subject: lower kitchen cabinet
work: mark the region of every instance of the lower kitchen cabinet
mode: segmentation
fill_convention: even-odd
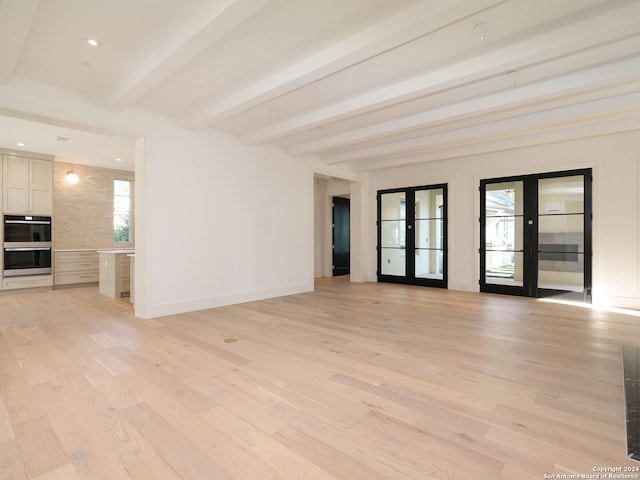
[[[33,275],[27,276],[6,277],[2,279],[2,286],[3,290],[20,289],[47,287],[51,287],[53,283],[52,279],[52,275]]]
[[[134,253],[133,250],[116,250],[112,251],[99,251],[99,293],[115,298],[119,298],[126,296],[130,293],[130,261],[128,254]]]
[[[63,250],[54,252],[54,286],[61,286],[83,284],[96,284],[99,280],[99,258],[96,250]]]

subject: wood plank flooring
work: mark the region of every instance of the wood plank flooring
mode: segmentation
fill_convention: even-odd
[[[315,292],[145,321],[133,316],[129,303],[101,296],[94,287],[0,296],[0,480],[86,480],[317,479],[380,480],[384,479],[535,480],[560,474],[593,474],[596,467],[640,467],[626,456],[621,346],[640,343],[640,317],[519,298],[383,284],[352,284],[341,278],[318,280]]]

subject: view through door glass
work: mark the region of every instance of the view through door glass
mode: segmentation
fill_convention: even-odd
[[[585,196],[583,175],[554,178],[538,179],[538,288],[576,292],[584,292],[585,255],[585,216]]]
[[[524,266],[524,247],[523,242],[524,236],[523,181],[509,181],[511,182],[494,183],[486,185],[485,204],[485,237],[486,241],[485,268],[485,283],[492,284],[518,286],[523,286]]]
[[[444,267],[444,192],[442,188],[426,190],[415,190],[415,219],[414,224],[415,246],[415,278],[443,279]]]
[[[380,271],[383,275],[402,276],[406,275],[406,192],[398,192],[396,193],[388,193],[380,195],[381,208],[379,222],[381,233],[380,245],[381,259]]]

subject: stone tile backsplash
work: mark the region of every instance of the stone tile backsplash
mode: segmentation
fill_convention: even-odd
[[[113,217],[113,180],[127,180],[132,182],[132,205],[135,174],[132,172],[58,162],[54,162],[53,211],[53,249],[88,249],[133,247],[133,230],[131,237],[132,241],[127,243],[115,242],[114,238]],[[71,168],[80,176],[79,184],[69,185],[65,179],[67,173]],[[132,226],[134,221],[132,207]]]

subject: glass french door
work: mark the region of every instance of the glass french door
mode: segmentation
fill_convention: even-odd
[[[447,187],[445,183],[437,185],[378,191],[378,281],[411,284],[447,288]]]
[[[481,212],[480,285],[483,292],[502,293],[535,297],[561,295],[569,299],[590,301],[591,289],[591,169],[485,180],[481,180]]]

